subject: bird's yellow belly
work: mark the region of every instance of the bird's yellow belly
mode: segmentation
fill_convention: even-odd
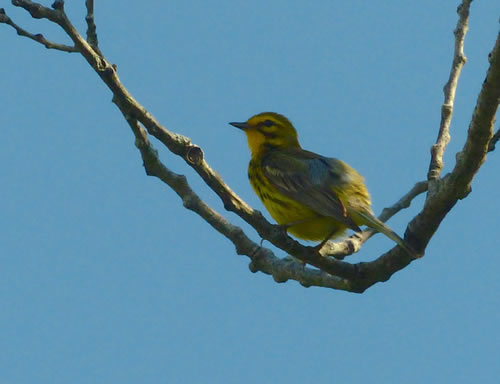
[[[338,237],[344,234],[347,228],[342,224],[328,217],[322,216],[291,226],[288,230],[289,233],[301,239],[315,241],[322,241],[327,238],[333,238]]]
[[[332,238],[340,236],[344,233],[347,228],[345,225],[335,220],[330,217],[322,216],[308,207],[296,201],[289,198],[281,193],[268,183],[262,183],[256,184],[250,179],[253,188],[265,207],[276,222],[281,225],[287,226],[287,232],[301,239],[315,241],[323,241],[328,237]]]

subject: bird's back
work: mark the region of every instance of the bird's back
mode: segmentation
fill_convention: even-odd
[[[346,164],[336,159],[326,158],[311,152],[296,148],[270,150],[260,156],[253,157],[249,165],[249,180],[254,190],[270,214],[278,223],[289,227],[288,231],[298,237],[307,240],[321,240],[330,235],[334,237],[340,235],[348,228],[359,230],[358,224],[348,214],[348,209],[351,204],[358,206],[363,205],[369,210],[370,199],[360,175]]]

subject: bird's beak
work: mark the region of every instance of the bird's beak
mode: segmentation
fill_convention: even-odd
[[[229,124],[244,131],[248,129],[250,127],[247,122],[230,122]]]

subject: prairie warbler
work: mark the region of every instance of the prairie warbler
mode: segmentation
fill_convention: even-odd
[[[372,214],[370,196],[365,186],[363,177],[349,165],[335,158],[330,158],[302,149],[299,143],[296,130],[288,119],[282,115],[272,112],[265,112],[256,115],[244,122],[232,122],[228,124],[245,131],[251,155],[248,171],[249,180],[254,190],[272,217],[290,233],[301,239],[316,241],[321,241],[320,248],[328,239],[341,236],[348,228],[360,232],[360,225],[365,225],[387,236],[411,254],[413,254],[403,239]]]

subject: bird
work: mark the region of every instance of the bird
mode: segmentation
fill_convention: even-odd
[[[383,234],[395,242],[407,252],[413,255],[413,251],[403,239],[373,214],[371,207],[371,199],[363,178],[355,169],[339,159],[328,157],[303,149],[299,142],[297,132],[288,118],[276,112],[263,112],[250,117],[246,122],[230,122],[229,124],[243,131],[246,135],[251,157],[248,168],[248,177],[252,188],[274,220],[289,233],[300,239],[321,242],[316,248],[321,249],[328,240],[344,235],[348,229],[360,233],[362,224]]]

